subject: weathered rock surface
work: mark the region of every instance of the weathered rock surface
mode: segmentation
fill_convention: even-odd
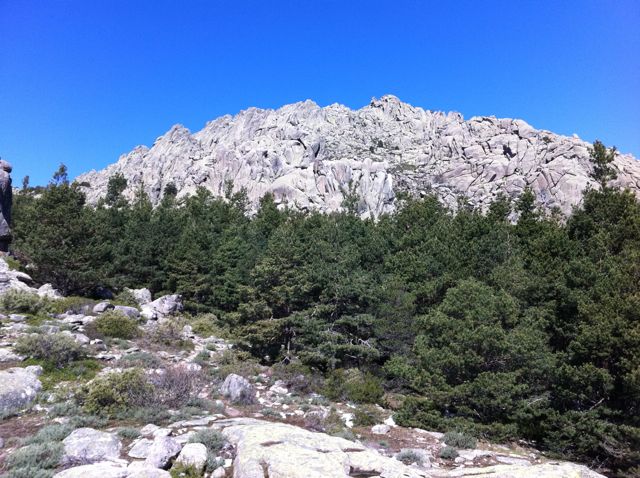
[[[235,478],[316,478],[347,478],[355,476],[379,476],[383,478],[424,478],[429,476],[425,470],[409,467],[392,458],[386,457],[357,443],[341,438],[308,431],[291,425],[246,419],[238,419],[215,423],[214,426],[223,428],[222,432],[237,448],[237,454],[233,464]]]
[[[18,367],[10,368],[0,372],[0,415],[7,413],[13,413],[27,406],[36,398],[37,393],[42,387],[38,377],[42,372],[42,368],[38,366],[30,366],[24,368]]]
[[[119,438],[113,434],[96,430],[91,428],[81,428],[75,430],[63,440],[64,449],[63,462],[68,463],[90,463],[116,460],[119,458],[122,444]]]
[[[481,468],[462,468],[454,470],[432,472],[433,478],[454,478],[463,477],[486,478],[606,478],[605,476],[595,472],[582,465],[570,463],[550,463],[544,464],[527,466],[499,465]]]
[[[594,182],[590,179],[589,144],[576,137],[560,136],[548,131],[535,129],[522,120],[478,116],[465,121],[461,114],[429,111],[402,102],[393,96],[385,96],[356,111],[336,103],[323,108],[310,101],[287,105],[277,110],[248,109],[234,116],[227,115],[210,122],[199,132],[193,134],[178,124],[156,140],[151,148],[140,146],[100,172],[92,171],[77,178],[87,193],[89,202],[95,202],[106,193],[109,177],[120,172],[129,180],[124,196],[132,198],[142,183],[154,204],[159,202],[167,185],[173,182],[180,197],[192,194],[200,185],[219,197],[224,195],[227,181],[233,181],[235,192],[244,187],[254,208],[265,193],[272,193],[277,203],[301,210],[334,211],[340,209],[346,196],[357,196],[357,208],[362,216],[375,216],[395,209],[397,192],[408,192],[417,195],[433,192],[444,202],[455,208],[458,195],[465,196],[471,204],[485,207],[500,192],[517,198],[528,185],[535,192],[538,202],[546,208],[558,207],[566,214],[581,200],[582,191]],[[618,154],[615,164],[618,175],[617,185],[640,191],[640,163],[631,156]]]
[[[127,478],[129,474],[125,465],[106,461],[108,462],[103,462],[79,466],[68,469],[54,475],[54,478]]]

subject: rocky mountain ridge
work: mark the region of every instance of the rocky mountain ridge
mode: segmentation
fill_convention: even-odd
[[[343,207],[345,198],[357,198],[357,208],[362,217],[374,217],[394,211],[401,193],[417,196],[433,193],[454,209],[462,196],[472,205],[486,208],[500,192],[516,199],[528,185],[534,192],[539,204],[548,210],[558,208],[567,215],[579,201],[585,188],[598,185],[591,179],[592,166],[589,161],[589,144],[575,136],[569,137],[534,128],[522,120],[478,116],[465,121],[460,113],[435,112],[412,106],[389,94],[358,110],[335,104],[323,108],[309,100],[272,110],[250,108],[234,116],[226,115],[209,122],[202,130],[192,133],[182,125],[175,125],[150,147],[139,146],[103,170],[89,172],[78,177],[91,204],[106,194],[109,178],[119,172],[129,181],[124,195],[131,199],[142,184],[155,205],[159,202],[168,184],[175,184],[180,198],[192,194],[201,185],[217,196],[223,196],[229,182],[236,192],[244,187],[253,208],[266,193],[272,193],[277,203],[301,210],[337,211]],[[613,184],[640,193],[640,162],[630,155],[618,154],[613,166],[619,175]]]

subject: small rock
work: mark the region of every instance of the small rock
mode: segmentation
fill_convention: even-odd
[[[207,449],[205,445],[201,443],[187,443],[182,449],[176,461],[178,463],[188,466],[192,466],[198,470],[202,470],[206,464],[207,458]]]
[[[119,459],[122,444],[118,437],[114,434],[100,431],[90,428],[81,428],[75,430],[63,440],[64,448],[63,463],[89,463],[114,460]]]
[[[128,306],[116,305],[114,308],[114,310],[123,314],[131,318],[132,318],[136,319],[140,317],[140,313],[137,308]]]
[[[379,425],[374,425],[371,429],[372,433],[376,434],[383,435],[387,434],[390,430],[390,426],[385,424],[377,424]]]
[[[173,438],[166,436],[156,437],[149,449],[145,463],[152,467],[159,468],[163,468],[167,466],[173,458],[179,454],[181,450],[181,445]]]
[[[211,478],[224,478],[226,475],[226,471],[223,467],[219,467],[214,470],[211,475]]]
[[[8,318],[9,320],[13,322],[18,323],[26,321],[27,317],[27,316],[19,314],[10,314]]]
[[[93,307],[93,312],[97,314],[101,314],[107,310],[114,309],[114,305],[110,303],[105,301],[106,302],[101,302],[97,304]]]
[[[153,442],[146,438],[142,438],[134,441],[131,448],[128,453],[128,457],[129,456],[133,458],[138,458],[143,459],[147,458],[149,450]]]

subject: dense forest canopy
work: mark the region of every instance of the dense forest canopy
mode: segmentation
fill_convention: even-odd
[[[296,361],[329,375],[341,369],[357,368],[383,379],[387,390],[404,396],[396,416],[399,424],[444,430],[459,429],[496,440],[523,439],[560,456],[627,470],[640,460],[640,204],[632,193],[605,187],[612,172],[607,166],[607,149],[593,151],[600,189],[586,191],[582,205],[567,219],[538,212],[532,194],[527,192],[515,203],[500,197],[485,213],[462,206],[454,215],[434,198],[407,201],[396,214],[373,221],[359,219],[351,210],[329,215],[278,210],[272,198],[266,195],[256,215],[248,217],[245,195],[229,191],[226,198],[214,198],[205,190],[178,202],[175,188],[166,188],[162,203],[154,209],[142,191],[130,204],[121,197],[127,179],[114,175],[106,199],[96,207],[87,207],[83,193],[60,172],[48,187],[35,191],[27,187],[14,198],[14,252],[36,280],[51,283],[66,294],[95,296],[125,288],[149,287],[154,294],[182,293],[191,314],[207,313],[232,331],[242,346],[265,362]]]

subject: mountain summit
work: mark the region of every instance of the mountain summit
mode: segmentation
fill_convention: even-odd
[[[500,192],[516,199],[528,185],[535,193],[538,203],[547,209],[558,208],[565,214],[581,200],[583,190],[589,186],[598,187],[591,177],[592,166],[589,160],[589,144],[576,136],[568,137],[533,128],[523,120],[491,117],[474,117],[466,121],[461,114],[430,111],[404,103],[389,94],[356,111],[335,103],[323,108],[309,100],[284,106],[276,110],[249,108],[234,116],[226,115],[209,122],[202,130],[192,133],[181,125],[175,125],[150,147],[139,146],[103,170],[86,173],[76,179],[82,184],[89,202],[93,203],[106,194],[109,177],[121,172],[129,182],[124,196],[131,198],[142,183],[154,204],[160,200],[167,184],[175,184],[179,197],[193,194],[198,187],[204,187],[217,196],[223,195],[228,182],[232,183],[235,191],[244,188],[253,207],[265,193],[272,193],[277,203],[301,210],[337,211],[347,198],[357,198],[358,211],[363,218],[393,211],[400,192],[415,196],[434,194],[453,208],[462,196],[472,205],[486,207]],[[640,162],[630,155],[617,154],[614,165],[619,177],[613,184],[640,192]]]

